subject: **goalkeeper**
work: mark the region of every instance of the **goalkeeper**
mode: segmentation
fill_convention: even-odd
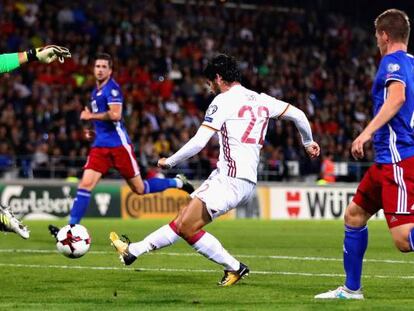
[[[23,64],[29,62],[37,61],[48,64],[58,60],[63,63],[66,58],[70,58],[71,54],[67,48],[54,45],[49,45],[44,47],[30,49],[24,52],[0,54],[0,73],[4,73],[9,72],[19,67]],[[29,238],[29,229],[19,221],[13,214],[10,208],[0,206],[0,231],[9,232],[15,232],[25,239]]]

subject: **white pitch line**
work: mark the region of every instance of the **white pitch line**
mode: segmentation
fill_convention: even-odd
[[[207,273],[217,273],[220,272],[216,270],[202,269],[184,269],[162,268],[141,268],[119,267],[97,266],[81,266],[77,265],[73,266],[65,265],[50,265],[28,264],[18,264],[0,263],[0,267],[30,268],[41,269],[66,269],[77,270],[81,269],[84,270],[129,271],[134,271],[141,272],[139,271],[150,272],[162,272]],[[250,274],[273,275],[298,276],[319,277],[345,277],[344,274],[311,273],[299,272],[273,271],[251,271]],[[363,278],[370,278],[393,279],[414,279],[414,276],[369,275],[364,275]]]
[[[284,260],[313,261],[327,261],[342,262],[342,258],[318,257],[312,257],[306,256],[302,257],[298,256],[267,255],[257,255],[235,254],[234,257],[247,258],[271,259]],[[29,253],[50,254],[57,253],[57,250],[35,249],[0,249],[0,253]],[[364,262],[382,263],[393,264],[414,264],[414,261],[401,260],[381,259],[364,259]],[[199,253],[193,253],[161,252],[155,251],[157,252],[149,253],[149,255],[174,256],[184,257],[193,256],[199,256]],[[115,254],[114,251],[89,251],[88,254]]]

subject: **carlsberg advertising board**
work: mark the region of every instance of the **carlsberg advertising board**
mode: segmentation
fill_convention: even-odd
[[[76,195],[77,185],[63,183],[54,185],[12,184],[4,184],[0,185],[0,203],[4,206],[9,206],[18,217],[22,217],[26,219],[49,219],[65,217],[69,215],[74,199]],[[90,204],[85,217],[120,217],[120,195],[119,186],[101,184],[96,187],[92,193]]]

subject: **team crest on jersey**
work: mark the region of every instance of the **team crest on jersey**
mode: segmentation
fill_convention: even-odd
[[[210,116],[215,113],[218,109],[219,108],[215,105],[210,105],[206,112],[207,117],[208,116]]]
[[[206,112],[206,117],[205,115],[204,121],[211,122],[213,121],[213,118],[210,116],[213,115],[218,109],[219,108],[215,105],[210,105]]]
[[[392,73],[393,72],[398,71],[400,68],[399,64],[394,64],[390,63],[387,68],[388,72]]]
[[[115,97],[117,97],[119,95],[119,91],[115,89],[112,89],[111,91],[111,95]]]

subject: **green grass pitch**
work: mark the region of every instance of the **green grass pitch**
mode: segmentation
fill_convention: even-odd
[[[369,245],[366,257],[363,282],[365,301],[317,301],[313,299],[314,295],[341,285],[343,281],[342,254],[343,227],[341,221],[271,221],[249,220],[219,221],[207,226],[207,230],[216,236],[230,252],[251,268],[251,274],[235,286],[228,288],[220,288],[215,284],[222,276],[222,268],[197,254],[184,242],[141,257],[130,267],[124,268],[109,243],[108,234],[111,230],[128,234],[133,241],[142,239],[147,234],[168,221],[154,220],[86,219],[83,223],[90,231],[92,238],[91,251],[80,259],[68,259],[56,252],[53,239],[48,234],[46,221],[33,221],[27,222],[31,229],[31,239],[26,241],[13,234],[0,234],[0,310],[204,310],[413,310],[414,296],[414,254],[401,254],[394,248],[385,223],[381,221],[372,221],[369,226]],[[63,221],[54,224],[63,225]]]

